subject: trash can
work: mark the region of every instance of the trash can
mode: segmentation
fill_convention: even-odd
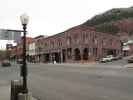
[[[18,100],[18,94],[22,92],[23,87],[23,83],[21,78],[20,80],[11,80],[11,94],[10,99],[13,100]]]

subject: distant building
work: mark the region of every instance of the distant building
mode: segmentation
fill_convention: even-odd
[[[23,56],[23,42],[21,37],[21,40],[17,45],[12,48],[11,52],[11,56],[15,58],[14,59],[22,58]],[[29,56],[29,44],[32,43],[33,39],[34,38],[28,37],[26,37],[26,55],[28,60]]]
[[[133,40],[128,40],[127,42],[123,43],[123,55],[125,56],[129,56],[133,54]]]
[[[124,56],[129,56],[133,54],[133,35],[132,35],[127,32],[119,32],[118,35],[121,41],[122,45],[122,51]]]

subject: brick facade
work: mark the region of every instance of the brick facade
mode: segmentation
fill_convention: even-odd
[[[21,41],[16,45],[18,46],[14,46],[11,51],[11,56],[15,56],[15,59],[22,58],[23,50],[23,41]],[[31,42],[32,44],[33,38],[29,37],[28,37],[26,37],[26,53],[28,57],[28,47]]]
[[[95,61],[95,60],[110,54],[117,55],[121,53],[121,43],[119,37],[106,33],[96,32],[94,29],[94,28],[83,26],[79,26],[72,28],[62,33],[57,34],[43,39],[42,47],[43,51],[42,50],[43,61],[46,62],[54,62],[52,61],[61,62],[84,62]]]

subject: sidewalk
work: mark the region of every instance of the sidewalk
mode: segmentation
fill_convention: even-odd
[[[1,86],[0,89],[0,100],[10,100],[10,86]]]
[[[10,92],[10,86],[0,86],[0,100],[10,100],[10,94],[11,90]],[[38,99],[32,98],[32,100],[36,100]]]

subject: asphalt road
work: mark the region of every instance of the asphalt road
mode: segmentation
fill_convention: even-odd
[[[28,80],[28,87],[31,92],[32,92],[33,96],[40,100],[132,100],[133,98],[133,90],[132,86],[133,82],[133,69],[131,68],[126,68],[122,67],[127,63],[120,61],[106,64],[83,64],[85,65],[79,64],[32,64],[28,64],[28,73],[29,71]],[[5,68],[0,67],[0,86],[5,85],[9,85],[11,79],[18,79],[20,71],[19,67],[21,66],[15,64],[11,67]]]

